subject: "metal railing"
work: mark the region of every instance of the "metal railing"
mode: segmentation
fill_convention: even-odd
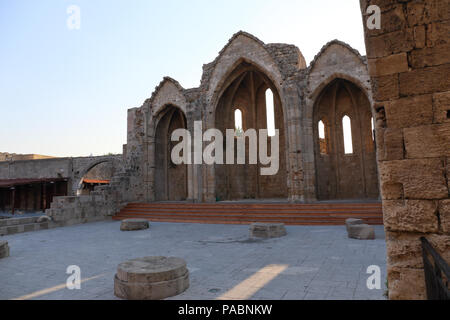
[[[446,261],[441,257],[431,245],[426,238],[422,237],[421,239],[422,245],[422,249],[424,266],[425,280],[426,284],[427,296],[428,300],[450,300],[450,292],[449,288],[450,280],[450,268]],[[428,259],[431,255],[432,260]]]

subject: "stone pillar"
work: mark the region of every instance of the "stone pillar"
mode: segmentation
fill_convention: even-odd
[[[377,154],[387,242],[389,295],[391,299],[426,299],[425,284],[419,237],[425,236],[446,261],[450,261],[450,199],[449,195],[450,159],[450,0],[419,0],[415,1],[395,0],[390,1],[380,0],[360,0],[361,4],[369,69],[375,102]],[[369,5],[377,5],[381,10],[381,29],[369,30],[367,9]]]
[[[302,103],[295,82],[291,81],[284,84],[283,91],[284,100],[283,103],[284,107],[286,132],[287,134],[286,139],[288,142],[286,146],[287,166],[288,174],[287,178],[289,197],[289,202],[300,202],[304,201],[303,171],[303,167],[301,151],[301,138],[300,136],[301,128],[300,107]]]
[[[144,164],[146,168],[146,178],[144,182],[146,185],[147,190],[146,197],[146,202],[152,202],[156,200],[155,191],[155,157],[156,141],[154,135],[147,135],[147,147],[146,145],[147,152],[147,163]]]

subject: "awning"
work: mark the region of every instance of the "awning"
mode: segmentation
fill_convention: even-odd
[[[102,180],[88,179],[84,179],[83,182],[89,184],[109,184],[110,182],[110,180]]]
[[[36,178],[34,179],[0,179],[0,188],[8,188],[23,185],[35,184],[42,183],[47,183],[64,181],[68,181],[68,178]]]

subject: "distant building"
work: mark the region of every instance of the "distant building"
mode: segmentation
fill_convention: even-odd
[[[0,152],[0,161],[11,161],[30,160],[34,160],[45,159],[56,158],[52,156],[51,156],[35,154],[19,154],[3,152]]]

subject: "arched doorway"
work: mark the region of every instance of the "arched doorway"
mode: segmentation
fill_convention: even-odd
[[[171,141],[171,136],[174,131],[182,128],[186,129],[186,119],[184,113],[177,107],[170,105],[165,107],[157,124],[155,139],[156,144],[155,157],[155,197],[157,201],[183,201],[187,199],[187,164],[178,165],[174,164],[171,159],[172,148],[178,143]]]
[[[343,79],[336,79],[322,90],[315,103],[313,121],[314,126],[313,130],[316,173],[316,192],[318,200],[347,199],[377,199],[379,195],[374,134],[373,133],[373,119],[369,100],[363,91],[357,86],[351,82]]]
[[[76,196],[84,195],[88,195],[98,186],[108,185],[116,172],[116,168],[114,165],[113,160],[107,159],[109,160],[101,160],[91,164],[85,169],[81,172],[82,176],[79,179],[76,186]]]
[[[215,113],[215,127],[226,136],[226,129],[235,129],[237,135],[254,128],[257,133],[262,129],[268,129],[270,137],[275,128],[279,130],[279,171],[274,175],[264,176],[260,174],[261,164],[249,164],[249,138],[246,138],[245,156],[247,164],[229,164],[225,165],[215,164],[216,199],[220,201],[225,200],[258,199],[270,199],[287,198],[288,193],[287,188],[285,133],[285,127],[284,118],[280,96],[272,81],[256,67],[243,61],[231,74],[225,83],[227,84],[218,102]],[[268,139],[268,150],[270,150],[270,139]]]

